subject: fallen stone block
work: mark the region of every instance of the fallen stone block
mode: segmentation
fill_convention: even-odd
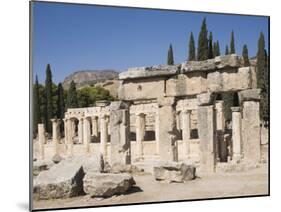
[[[80,162],[74,161],[64,160],[58,164],[51,167],[49,170],[41,172],[34,181],[33,189],[33,193],[34,199],[39,200],[44,200],[62,198],[67,198],[77,196],[83,194],[83,181],[84,173],[83,168]]]
[[[145,171],[142,169],[140,169],[136,166],[129,164],[121,164],[117,163],[119,164],[113,164],[110,170],[111,173],[139,173]]]
[[[130,174],[122,173],[123,174],[104,173],[88,172],[85,176],[83,180],[83,182],[84,192],[88,194],[92,197],[110,197],[117,194],[123,194],[127,192],[134,184],[135,186],[135,182],[133,178]]]
[[[33,175],[36,176],[42,171],[48,170],[49,169],[54,165],[53,161],[49,160],[37,160],[33,162]]]
[[[173,162],[167,162],[165,163],[160,163],[154,166],[153,173],[154,171],[154,176],[156,180],[164,181],[169,183],[173,182],[177,182],[182,183],[191,180],[195,179],[195,174],[196,170],[195,166],[191,165],[186,165],[185,163]]]
[[[57,164],[63,160],[63,159],[59,154],[55,154],[52,159],[52,161],[56,164]]]

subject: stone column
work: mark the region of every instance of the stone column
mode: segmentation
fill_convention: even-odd
[[[242,106],[243,110],[242,115],[242,138],[243,144],[242,142],[243,157],[246,162],[255,163],[256,163],[260,162],[261,156],[261,151],[260,140],[261,142],[260,133],[260,120],[259,113],[260,89],[252,89],[248,90],[242,91],[239,94],[240,101],[242,102]]]
[[[93,116],[92,119],[92,135],[94,138],[94,140],[97,140],[98,136],[98,117],[97,116]]]
[[[142,142],[144,141],[145,131],[145,115],[143,113],[140,113],[136,114],[136,139],[137,151],[137,155],[138,157],[142,157],[143,155],[143,149]]]
[[[74,134],[73,129],[74,131],[73,126],[73,121],[70,119],[65,119],[65,141],[67,149],[67,154],[68,156],[72,156],[73,152],[73,136]]]
[[[79,118],[78,129],[78,143],[81,144],[83,143],[83,118]]]
[[[86,117],[85,119],[84,117],[83,130],[83,139],[86,151],[86,153],[89,153],[90,151],[91,134],[90,127],[90,119]]]
[[[223,111],[223,100],[218,100],[215,102],[216,120],[216,128],[217,136],[216,153],[216,159],[219,163],[219,161],[223,162],[222,161],[223,156],[222,158],[223,152],[226,150],[223,148],[227,147],[224,145],[224,135],[225,121]]]
[[[161,142],[159,145],[159,152],[160,160],[165,161],[178,161],[177,141],[179,133],[176,126],[176,118],[175,101],[174,97],[164,97],[158,99],[159,115],[159,141]]]
[[[183,149],[184,157],[189,158],[190,158],[190,118],[191,110],[185,110],[181,112],[182,120],[182,135]]]
[[[45,131],[44,124],[38,124],[38,136],[39,152],[39,158],[43,160],[45,158],[44,145],[46,142]]]
[[[110,118],[111,140],[111,165],[115,164],[130,164],[131,162],[131,158],[130,135],[130,120],[129,105],[123,101],[115,101],[111,103],[110,108]]]
[[[54,150],[55,154],[59,154],[59,126],[60,120],[56,119],[51,119],[52,123],[52,140],[54,145],[55,151]]]
[[[213,172],[215,171],[216,159],[216,132],[215,115],[213,103],[213,95],[210,93],[203,93],[198,95],[197,94],[198,108],[198,128],[200,143],[200,168],[202,172]]]
[[[159,119],[159,115],[158,110],[155,114],[155,127],[154,125],[155,129],[155,136],[156,150],[156,154],[159,155],[160,143],[159,132],[160,124]]]
[[[242,137],[241,130],[241,118],[240,107],[231,107],[232,113],[232,149],[233,155],[232,157],[234,161],[240,161],[241,157],[241,141]]]
[[[103,114],[102,116],[101,114],[100,121],[100,134],[101,132],[100,137],[100,152],[103,156],[105,160],[107,153],[108,132],[108,120],[107,116]]]
[[[215,104],[216,114],[216,130],[220,130],[223,131],[225,127],[225,121],[223,111],[223,100],[217,100]]]

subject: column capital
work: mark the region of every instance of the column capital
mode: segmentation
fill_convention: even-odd
[[[234,112],[240,112],[240,107],[239,106],[237,107],[231,107],[231,111]]]
[[[183,114],[191,114],[192,110],[188,109],[185,109],[180,112]]]
[[[135,115],[140,117],[144,117],[145,115],[145,114],[141,112],[137,112]]]

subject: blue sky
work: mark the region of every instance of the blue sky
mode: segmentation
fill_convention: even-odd
[[[191,30],[194,34],[196,46],[202,19],[206,16],[208,30],[213,32],[213,40],[219,40],[221,53],[224,53],[225,45],[229,45],[231,31],[234,29],[236,53],[241,54],[243,44],[248,44],[249,56],[251,57],[256,55],[258,38],[261,31],[264,33],[267,47],[268,33],[268,19],[265,17],[230,15],[203,13],[158,10],[136,9],[120,8],[84,5],[34,2],[33,7],[33,66],[34,74],[37,74],[40,82],[44,82],[46,65],[50,63],[53,75],[53,81],[56,83],[63,81],[66,76],[78,70],[87,70],[114,69],[119,71],[123,71],[130,67],[143,66],[148,66],[158,64],[166,64],[167,52],[170,42],[173,46],[175,64],[184,61],[187,57],[189,37]]]

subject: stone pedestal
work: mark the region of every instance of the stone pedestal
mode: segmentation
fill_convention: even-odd
[[[44,145],[46,143],[46,139],[45,132],[44,124],[38,124],[38,136],[39,152],[39,159],[43,159],[42,160],[45,158]]]
[[[136,114],[136,138],[137,152],[137,156],[141,158],[143,154],[143,149],[142,142],[144,141],[145,131],[145,115],[142,113],[138,113],[140,114]]]
[[[108,117],[106,115],[102,115],[100,118],[100,134],[101,132],[100,137],[100,152],[103,156],[104,160],[106,158],[107,152],[108,133]]]
[[[182,135],[183,147],[183,151],[184,155],[187,159],[190,158],[190,118],[191,110],[185,110],[181,112],[182,120]]]
[[[176,120],[175,99],[172,97],[166,97],[158,99],[158,104],[159,120],[158,124],[159,128],[159,152],[160,160],[165,161],[178,161],[177,141],[179,133],[176,126]]]
[[[131,162],[131,158],[130,137],[130,122],[129,105],[126,103],[122,101],[116,101],[111,103],[110,108],[110,119],[111,141],[111,165],[116,164],[130,164]]]
[[[233,107],[231,108],[232,112],[232,147],[233,155],[232,157],[234,161],[240,161],[241,157],[241,149],[242,151],[241,142],[242,138],[241,129],[241,118],[240,107]]]
[[[215,117],[214,107],[212,104],[212,99],[211,94],[207,93],[205,93],[197,96],[198,104],[199,104],[198,109],[198,129],[200,141],[200,168],[202,172],[213,172],[215,171],[216,159],[216,130]]]
[[[83,143],[83,120],[84,122],[83,118],[81,118],[79,119],[78,128],[78,143],[81,144]]]
[[[59,124],[60,120],[56,119],[51,119],[52,123],[52,140],[54,145],[55,151],[54,150],[55,154],[58,154],[59,152],[59,137],[60,139],[59,132]]]
[[[90,149],[91,136],[90,125],[90,118],[84,118],[83,129],[83,139],[85,147],[86,153],[89,153]]]

